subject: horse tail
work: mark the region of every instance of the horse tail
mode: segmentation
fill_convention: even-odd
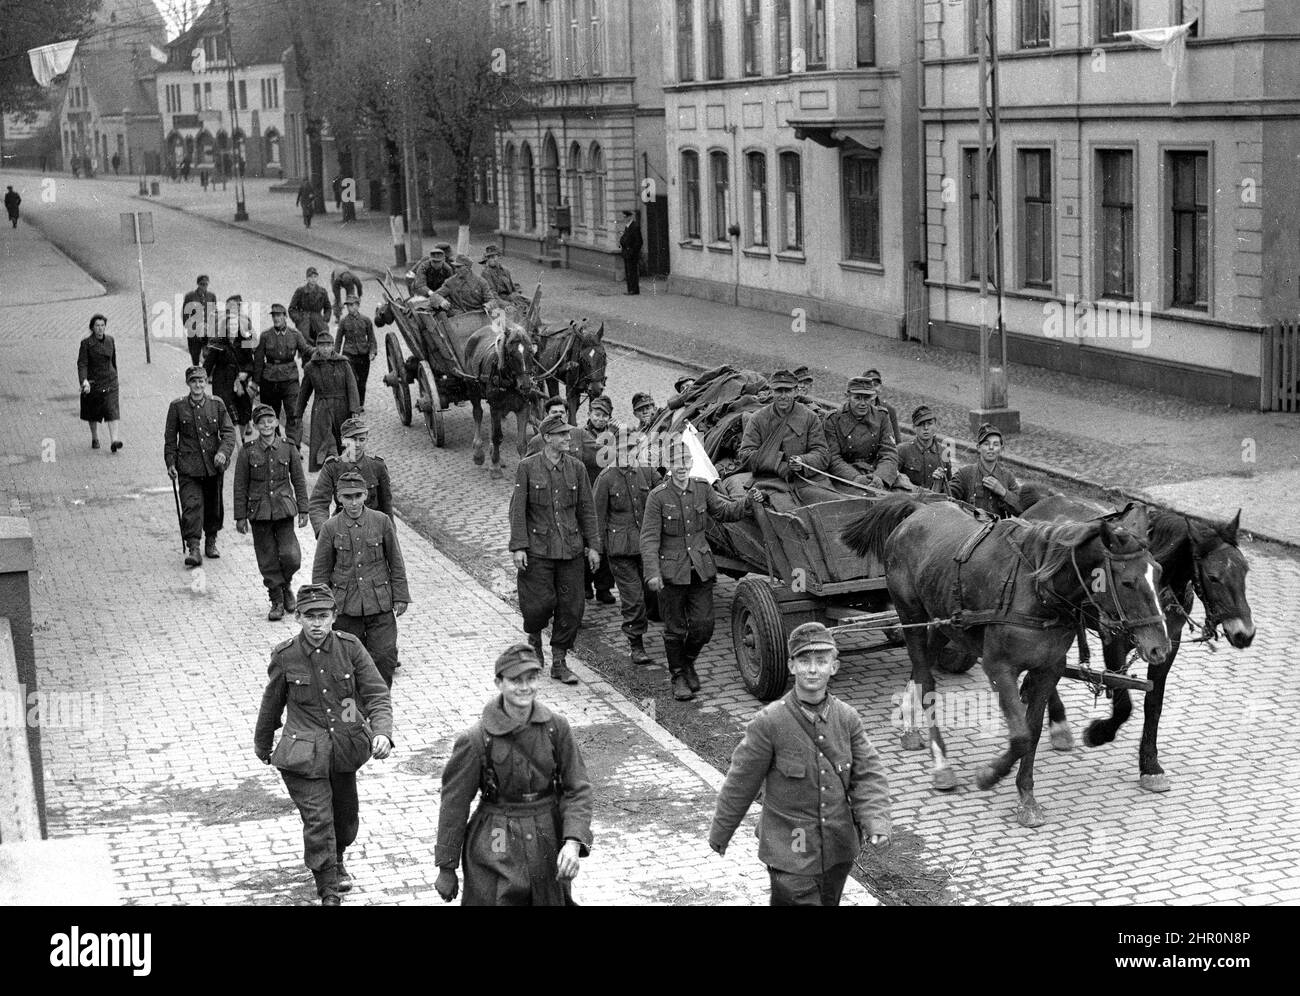
[[[847,526],[841,533],[841,539],[853,552],[862,557],[871,555],[883,563],[885,543],[894,530],[924,504],[921,499],[905,494],[887,496],[876,501],[864,515]]]

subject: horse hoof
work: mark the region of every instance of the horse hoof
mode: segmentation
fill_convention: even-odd
[[[992,766],[984,766],[979,772],[976,781],[978,788],[982,790],[988,790],[994,787],[1001,780]]]
[[[920,750],[924,749],[926,745],[926,741],[919,731],[912,730],[904,732],[901,736],[901,748],[905,750]]]
[[[495,479],[500,479],[504,477],[503,469],[499,466],[493,466],[490,472],[490,478]]]
[[[1035,801],[1017,807],[1016,814],[1018,825],[1028,828],[1037,828],[1046,822],[1042,808]]]
[[[1113,732],[1108,734],[1106,726],[1101,720],[1094,720],[1087,728],[1084,734],[1085,745],[1089,747],[1097,747],[1112,742],[1114,738]]]
[[[949,767],[934,771],[933,776],[933,786],[935,790],[946,792],[956,789],[958,785],[958,779],[953,769]]]
[[[1171,787],[1171,782],[1166,774],[1162,773],[1158,774],[1145,774],[1140,776],[1139,783],[1139,787],[1144,790],[1157,793],[1164,793],[1170,791]]]
[[[1064,752],[1072,751],[1075,745],[1071,729],[1067,721],[1051,722],[1049,733],[1050,744],[1053,750]]]
[[[485,462],[485,455],[480,452],[475,452],[472,459],[475,465],[482,466]]]

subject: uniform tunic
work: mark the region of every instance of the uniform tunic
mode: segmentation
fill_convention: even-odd
[[[886,485],[892,484],[898,473],[896,441],[889,423],[887,411],[874,405],[863,419],[856,418],[847,402],[843,407],[825,419],[824,426],[830,457],[828,469],[830,473],[851,481],[861,475],[878,475]]]
[[[810,467],[825,470],[829,468],[829,452],[821,421],[813,411],[796,401],[787,416],[778,415],[772,403],[755,412],[745,427],[737,457],[744,468],[752,473],[756,482],[771,481],[777,478],[792,480],[794,471],[789,462],[791,457],[798,456]]]
[[[268,447],[260,436],[242,448],[236,461],[234,483],[234,515],[236,520],[251,520],[255,556],[265,585],[272,596],[289,586],[301,565],[301,551],[294,529],[294,514],[305,514],[307,510],[306,480],[297,448],[275,436]]]
[[[297,446],[301,441],[301,425],[297,412],[299,388],[299,369],[296,361],[299,357],[304,365],[311,359],[312,349],[300,332],[287,324],[284,330],[268,329],[262,333],[253,352],[253,380],[258,384],[261,402],[273,408],[281,419],[284,432]]]
[[[556,880],[558,855],[566,839],[578,840],[581,855],[586,857],[592,845],[592,788],[567,720],[535,701],[529,720],[519,723],[507,715],[499,695],[486,705],[479,723],[459,735],[443,772],[435,862],[441,868],[452,868],[462,862],[464,874],[463,906],[512,905],[562,906],[571,904],[569,883]],[[489,752],[497,788],[497,801],[491,801],[484,781]],[[469,809],[476,795],[481,797],[472,818]],[[557,795],[553,775],[558,766],[559,791]]]
[[[300,421],[315,394],[309,442],[309,469],[314,472],[319,470],[327,458],[342,451],[341,430],[344,421],[359,411],[360,405],[355,376],[346,359],[333,351],[332,347],[316,348],[304,371],[304,378],[297,405],[297,416]]]
[[[937,469],[945,469],[950,476],[952,472],[951,463],[945,457],[937,436],[926,446],[922,446],[918,440],[914,439],[900,446],[898,453],[900,472],[904,474],[915,487],[936,491],[943,491],[947,486],[942,478],[936,480],[933,475]]]
[[[287,310],[290,317],[297,329],[302,332],[307,340],[314,346],[317,333],[328,329],[331,306],[328,292],[320,285],[304,284],[295,290]]]
[[[91,392],[80,394],[80,419],[87,422],[114,421],[120,420],[119,391],[115,343],[111,335],[106,334],[100,339],[93,332],[80,342],[78,357],[78,384],[90,380]]]
[[[656,473],[649,467],[608,465],[597,477],[593,496],[599,533],[610,570],[618,587],[623,631],[627,637],[643,636],[647,628],[647,597],[656,594],[645,589],[640,552],[640,534],[645,505],[651,492],[658,484]]]
[[[314,533],[319,536],[321,528],[327,519],[341,511],[341,507],[335,504],[337,479],[350,470],[358,472],[367,483],[368,491],[365,503],[367,507],[380,512],[392,518],[391,487],[389,471],[382,457],[367,454],[356,462],[348,462],[339,457],[331,457],[325,461],[311,493],[308,512]]]
[[[443,284],[453,276],[453,269],[444,261],[435,261],[430,257],[426,257],[417,264],[414,270],[414,277],[412,285],[412,295],[426,295],[434,291],[439,291]]]
[[[197,404],[188,395],[171,401],[166,418],[164,445],[164,464],[177,470],[179,496],[182,508],[182,538],[187,541],[196,541],[203,533],[213,540],[224,524],[223,474],[236,444],[236,433],[225,405],[219,398],[205,397]],[[226,464],[218,468],[215,459],[218,453],[225,454]]]
[[[371,320],[358,312],[356,315],[345,314],[338,324],[338,350],[348,361],[352,368],[357,385],[359,407],[364,408],[365,396],[371,361],[371,356],[377,352],[377,344]]]
[[[514,280],[509,270],[504,265],[484,265],[482,272],[482,276],[497,297],[507,300],[516,294],[520,293],[520,289]]]
[[[196,288],[184,295],[182,306],[182,318],[192,365],[198,365],[201,358],[202,349],[210,332],[214,330],[217,317],[217,300],[215,294],[210,291],[203,292]]]
[[[454,274],[443,283],[437,292],[449,301],[453,314],[483,309],[494,297],[491,287],[483,278],[468,270],[463,274]]]
[[[1014,475],[997,460],[992,471],[985,471],[977,460],[957,471],[948,484],[948,493],[950,497],[960,500],[1000,518],[1018,515],[1022,511],[1018,497],[1019,484]],[[1009,491],[1005,500],[983,485],[983,478],[991,475],[999,480]]]

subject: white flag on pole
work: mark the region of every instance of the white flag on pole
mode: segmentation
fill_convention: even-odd
[[[693,458],[691,477],[701,479],[711,484],[719,480],[719,474],[706,452],[698,433],[693,424],[687,421],[682,430],[682,439]]]
[[[78,44],[77,38],[27,50],[32,70],[39,87],[48,87],[53,79],[67,71]]]
[[[167,53],[156,45],[150,44],[150,55],[153,60],[159,63],[166,63],[168,59]]]
[[[1126,36],[1148,48],[1161,50],[1162,61],[1171,71],[1170,107],[1175,106],[1178,75],[1185,59],[1186,41],[1193,22],[1168,27],[1121,31],[1115,32],[1115,36]]]

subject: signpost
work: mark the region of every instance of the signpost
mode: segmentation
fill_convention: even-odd
[[[146,363],[151,363],[151,353],[148,311],[144,288],[143,245],[155,243],[152,212],[124,212],[120,214],[123,245],[136,245],[137,251],[138,273],[146,358]]]

